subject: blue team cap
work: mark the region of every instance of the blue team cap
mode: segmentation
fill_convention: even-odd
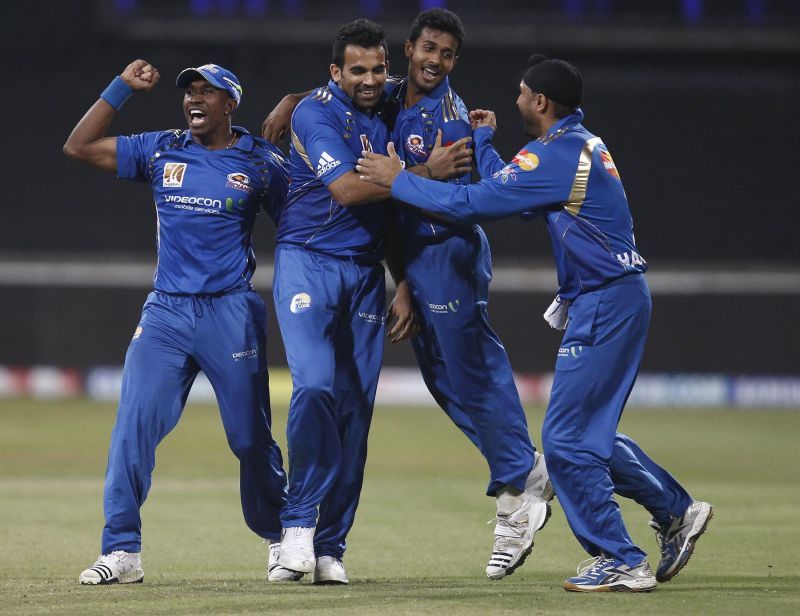
[[[202,79],[214,86],[227,92],[239,105],[243,91],[238,78],[231,72],[216,64],[205,64],[199,67],[190,67],[183,70],[178,76],[176,82],[176,86],[180,88],[184,88],[197,79]]]

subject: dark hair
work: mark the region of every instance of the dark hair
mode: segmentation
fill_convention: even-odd
[[[341,26],[333,45],[332,63],[342,68],[344,64],[344,56],[347,45],[353,45],[367,49],[382,46],[388,60],[388,49],[383,28],[375,22],[364,18],[361,18]]]
[[[450,10],[439,8],[434,8],[421,12],[415,19],[411,25],[408,36],[408,39],[413,45],[421,34],[424,28],[428,28],[448,33],[454,36],[457,40],[457,44],[456,55],[460,52],[465,35],[463,23],[457,15]]]

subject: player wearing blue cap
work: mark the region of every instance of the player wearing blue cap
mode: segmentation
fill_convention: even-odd
[[[567,591],[650,591],[658,581],[668,581],[684,566],[713,514],[710,504],[694,500],[672,476],[643,453],[636,443],[615,431],[625,403],[635,381],[649,325],[651,301],[644,275],[647,267],[634,242],[631,217],[620,177],[605,143],[582,127],[582,80],[576,68],[566,62],[535,56],[521,83],[517,104],[529,135],[534,138],[506,165],[490,144],[496,125],[493,112],[472,111],[478,163],[483,180],[478,184],[462,186],[434,183],[402,171],[401,163],[390,143],[390,158],[367,153],[357,167],[363,179],[391,188],[392,197],[455,221],[474,222],[514,215],[545,216],[558,271],[559,297],[545,317],[555,326],[566,329],[558,354],[552,392],[543,427],[543,444],[547,453],[550,476],[574,534],[594,559],[563,585]],[[655,577],[647,563],[646,553],[631,541],[613,496],[614,491],[641,504],[653,515],[663,555]]]
[[[119,406],[110,446],[104,493],[105,522],[100,559],[79,576],[83,585],[142,582],[140,509],[149,492],[157,444],[176,426],[195,377],[201,369],[214,387],[230,448],[240,461],[241,500],[245,521],[252,530],[270,543],[270,558],[275,562],[281,526],[278,514],[285,502],[286,482],[281,453],[271,434],[266,349],[266,309],[250,282],[256,266],[251,239],[255,220],[262,207],[277,222],[286,195],[288,178],[283,158],[275,147],[231,124],[231,116],[241,101],[242,89],[236,75],[213,63],[182,71],[176,83],[185,90],[182,107],[189,129],[142,133],[128,137],[104,137],[116,112],[134,91],[150,91],[159,81],[159,72],[145,60],[136,60],[116,78],[74,128],[63,149],[67,155],[127,179],[150,183],[158,215],[158,258],[153,291],[147,299],[126,356]]]
[[[412,292],[420,320],[420,335],[411,340],[425,383],[439,405],[485,456],[491,474],[486,494],[498,498],[494,548],[485,572],[491,579],[501,579],[523,564],[533,546],[534,535],[549,518],[552,493],[543,456],[536,455],[529,435],[526,420],[505,349],[487,320],[488,287],[492,272],[490,248],[483,230],[477,225],[436,220],[413,208],[404,208],[398,211],[406,279]],[[391,138],[407,168],[420,176],[462,184],[469,184],[472,150],[466,148],[472,133],[465,105],[449,84],[448,76],[455,65],[465,36],[462,22],[452,11],[437,8],[421,12],[411,25],[404,51],[408,61],[408,77],[388,80],[382,114],[391,128]],[[288,95],[264,122],[264,136],[275,143],[279,140],[298,95]]]

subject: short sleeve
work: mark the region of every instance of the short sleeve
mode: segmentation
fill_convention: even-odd
[[[166,134],[162,132],[149,132],[127,136],[119,136],[116,141],[117,177],[138,181],[150,181],[146,176],[146,172],[150,159],[156,150],[159,140]]]
[[[297,107],[292,119],[293,145],[307,157],[308,163],[315,171],[318,178],[327,186],[346,173],[355,169],[357,157],[345,141],[341,124],[335,116],[335,110],[325,107],[320,103],[307,99]]]

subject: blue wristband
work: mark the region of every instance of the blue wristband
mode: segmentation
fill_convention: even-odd
[[[119,110],[127,99],[133,94],[133,89],[118,75],[101,94],[100,97],[112,106],[115,110]]]

